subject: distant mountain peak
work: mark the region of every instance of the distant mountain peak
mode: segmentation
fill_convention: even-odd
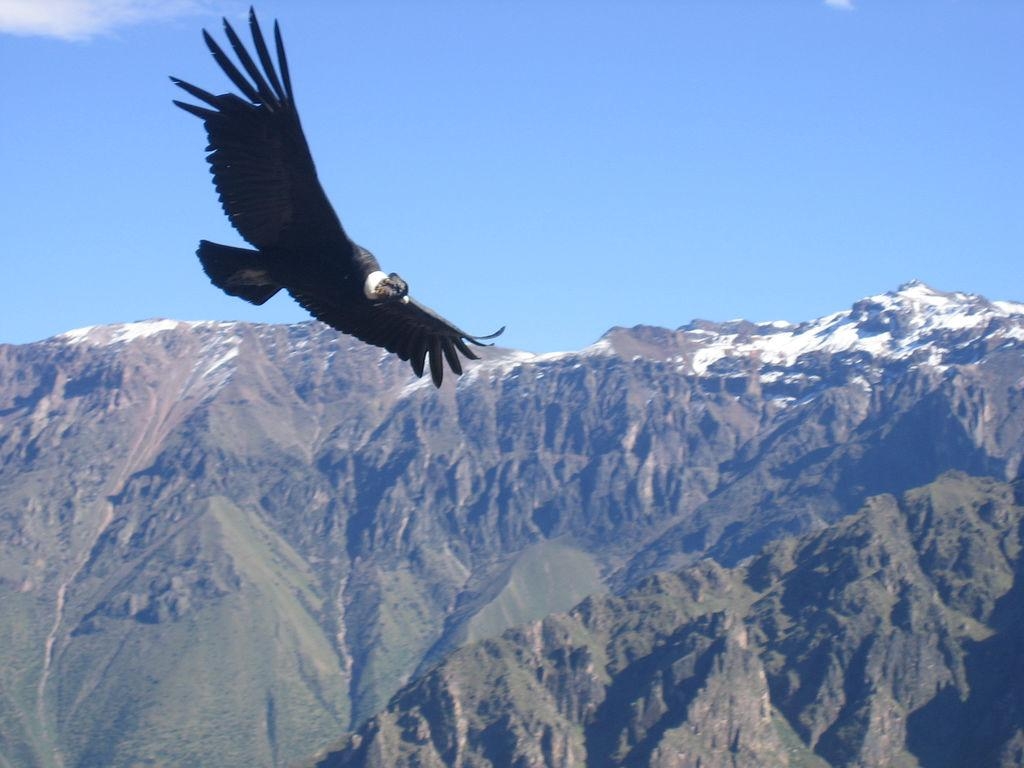
[[[807,355],[853,355],[892,360],[911,360],[939,366],[963,358],[966,348],[1024,342],[1024,304],[1006,301],[992,302],[982,296],[959,292],[941,292],[918,280],[911,280],[893,291],[861,299],[849,309],[797,324],[781,321],[757,323],[742,319],[718,323],[698,319],[674,331],[648,328],[614,329],[605,337],[620,356],[630,355],[676,362],[682,372],[700,375],[727,370],[743,360],[755,362],[764,373],[791,365]]]
[[[899,286],[897,290],[870,297],[855,303],[854,307],[864,302],[874,302],[883,305],[887,308],[915,311],[924,314],[956,315],[973,314],[986,309],[1002,315],[1024,314],[1024,305],[1013,302],[992,302],[982,296],[961,292],[946,292],[938,290],[919,280],[914,279]]]
[[[933,288],[923,281],[917,278],[913,278],[901,284],[895,292],[888,292],[897,294],[908,293],[923,293],[941,295],[950,295]]]
[[[237,322],[209,321],[183,321],[159,318],[140,321],[104,325],[88,326],[68,331],[55,337],[56,341],[68,344],[85,344],[91,346],[105,346],[149,337],[170,331],[206,328],[212,330],[227,331],[237,326]]]

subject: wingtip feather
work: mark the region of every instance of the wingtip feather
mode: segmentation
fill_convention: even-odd
[[[250,6],[249,24],[250,31],[257,54],[276,97],[280,102],[286,102],[288,97],[279,79],[262,31],[253,7]]]
[[[205,42],[216,62],[231,81],[252,103],[260,103],[261,99],[257,90],[242,74],[238,68],[230,59],[221,47],[204,28],[203,33]],[[228,20],[224,17],[223,21],[224,27],[229,39],[237,38]]]
[[[288,99],[294,102],[294,97],[287,60],[285,53],[279,22],[275,19],[274,26],[274,30],[275,44],[282,83]]]
[[[419,379],[423,376],[427,351],[427,346],[424,344],[414,349],[409,359],[415,374]]]
[[[463,371],[457,351],[454,344],[449,340],[445,340],[442,344],[443,353],[453,373],[457,375],[462,375]]]
[[[201,107],[177,100],[172,100],[173,104],[187,112],[205,121],[217,115],[218,113],[212,110],[208,110]]]
[[[466,336],[466,339],[477,346],[491,346],[493,345],[482,343],[488,340],[494,339],[500,336],[504,333],[506,326],[503,326],[496,331],[490,334],[481,336]]]
[[[443,378],[442,345],[439,337],[431,337],[429,348],[429,364],[431,377],[435,387],[440,388]]]

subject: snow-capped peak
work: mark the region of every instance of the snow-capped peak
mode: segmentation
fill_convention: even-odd
[[[199,321],[182,321],[167,319],[151,319],[143,321],[84,327],[68,331],[55,337],[56,341],[68,344],[85,344],[91,346],[105,346],[132,341],[179,329],[194,329],[207,328],[212,330],[225,331],[233,329],[237,323],[229,322]]]
[[[991,302],[980,296],[958,292],[949,293],[936,290],[917,279],[901,285],[897,291],[870,297],[855,304],[851,311],[856,311],[861,305],[878,312],[886,311],[907,314],[919,324],[950,329],[978,327],[980,320],[995,317],[1010,317],[1014,315],[1024,315],[1024,305],[1012,302]]]
[[[894,290],[857,301],[850,309],[798,324],[781,321],[758,323],[739,320],[722,323],[696,321],[673,332],[666,331],[654,343],[685,372],[702,375],[745,359],[758,362],[763,372],[796,363],[802,356],[820,353],[832,355],[862,354],[873,358],[908,359],[942,365],[948,358],[984,338],[991,344],[1024,342],[1024,304],[1013,302],[992,302],[975,294],[940,292],[915,279]],[[621,355],[645,346],[633,332],[626,332],[627,339],[612,333],[613,344]]]

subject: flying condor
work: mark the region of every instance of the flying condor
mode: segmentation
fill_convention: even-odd
[[[410,363],[417,376],[422,376],[427,362],[434,385],[441,386],[445,361],[456,375],[463,373],[460,357],[478,358],[468,344],[480,346],[504,331],[478,337],[466,333],[409,296],[407,283],[395,273],[383,273],[374,254],[350,240],[320,185],[295,105],[286,57],[278,24],[274,25],[276,68],[253,9],[248,20],[257,59],[253,58],[225,18],[224,30],[241,70],[204,29],[204,39],[216,62],[241,93],[214,95],[172,76],[171,80],[203,105],[174,101],[176,105],[203,120],[209,141],[207,157],[221,204],[232,225],[255,250],[201,241],[197,254],[207,275],[222,291],[260,306],[283,288],[316,318],[338,330],[385,349]]]

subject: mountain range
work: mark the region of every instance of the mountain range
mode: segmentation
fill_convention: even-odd
[[[435,391],[391,357],[312,322],[289,326],[159,320],[81,329],[33,344],[0,346],[0,766],[289,765],[308,758],[325,765],[1016,765],[1024,748],[1019,661],[1021,463],[1024,456],[1024,305],[935,290],[916,282],[805,324],[695,321],[678,329],[618,327],[581,351],[539,355],[493,348],[457,382]]]

